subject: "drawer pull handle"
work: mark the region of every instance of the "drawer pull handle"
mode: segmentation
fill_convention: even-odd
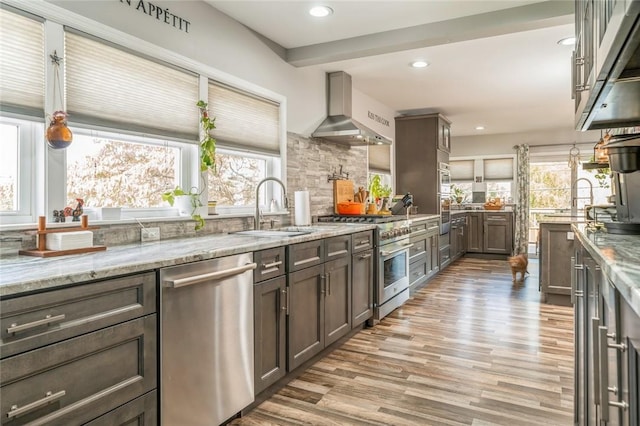
[[[11,410],[7,413],[7,417],[10,418],[16,417],[27,413],[28,412],[41,407],[61,398],[67,394],[65,390],[60,391],[55,393],[55,394],[50,391],[46,392],[45,397],[39,400],[32,402],[21,407],[14,405],[11,406]]]
[[[372,255],[372,253],[366,253],[368,254],[364,254],[360,256],[359,255],[359,259],[366,259],[371,257]]]
[[[356,247],[359,247],[365,245],[369,245],[370,243],[369,239],[367,239],[359,241],[356,245]]]
[[[411,234],[409,235],[413,236],[416,236],[427,233],[428,231],[425,229],[421,229],[414,231],[412,230]],[[434,229],[436,228],[438,227],[434,227]]]
[[[274,261],[276,262],[268,263],[269,264],[262,263],[262,269],[268,269],[277,267],[281,265],[282,265],[283,262],[281,261]]]
[[[14,323],[7,329],[7,333],[11,334],[16,333],[34,328],[43,325],[47,325],[52,323],[61,321],[65,319],[65,314],[61,314],[55,316],[47,315],[42,319],[20,325]]]
[[[342,249],[337,251],[331,252],[329,252],[327,256],[330,257],[336,256],[348,253],[348,250]]]

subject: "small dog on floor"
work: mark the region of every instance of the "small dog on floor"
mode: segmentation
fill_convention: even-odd
[[[517,273],[520,272],[521,276],[520,281],[524,281],[525,273],[529,274],[527,269],[528,265],[528,258],[526,254],[519,254],[508,258],[508,261],[511,267],[512,274],[514,282],[517,282]]]

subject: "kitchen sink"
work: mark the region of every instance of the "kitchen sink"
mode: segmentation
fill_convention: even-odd
[[[336,230],[335,226],[289,226],[275,229],[253,230],[234,232],[234,234],[254,236],[257,237],[276,237],[274,238],[292,237],[311,234],[312,233]]]

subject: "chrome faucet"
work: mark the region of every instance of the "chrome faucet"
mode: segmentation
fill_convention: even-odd
[[[286,187],[284,183],[280,180],[274,177],[268,177],[261,180],[258,184],[256,188],[256,199],[255,218],[254,216],[255,224],[254,229],[259,230],[261,221],[260,218],[259,195],[260,188],[265,182],[269,181],[273,181],[278,183],[282,187],[284,199],[284,208],[288,208],[288,202],[286,192]]]
[[[571,188],[572,200],[572,216],[577,216],[577,203],[579,199],[585,199],[588,197],[578,197],[578,182],[582,181],[582,180],[586,181],[589,186],[589,205],[593,205],[594,199],[593,188],[593,184],[586,178],[579,178],[574,181]]]

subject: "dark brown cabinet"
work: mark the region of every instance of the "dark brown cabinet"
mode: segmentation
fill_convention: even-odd
[[[155,390],[157,386],[157,333],[155,273],[149,273],[107,280],[0,301],[3,333],[0,366],[0,402],[3,423],[19,425],[29,423],[60,425],[81,424],[104,415],[117,415],[109,412]],[[156,397],[149,397],[155,401],[138,407],[148,419],[156,418]]]
[[[348,251],[349,256],[345,256],[328,262],[324,264],[324,276],[325,281],[324,302],[325,319],[324,326],[324,335],[325,346],[329,345],[348,333],[351,329],[351,257]]]
[[[439,224],[438,219],[430,219],[426,221],[417,221],[411,225],[410,241],[412,245],[410,248],[410,267],[409,271],[410,289],[411,295],[420,288],[432,277],[438,272],[439,268],[438,262],[439,254],[438,246]]]
[[[284,267],[285,247],[279,247],[254,253],[254,259],[258,266],[254,272],[254,277],[258,280],[262,277],[270,277],[276,273],[276,277],[257,282],[254,287],[254,393],[256,395],[286,375],[286,298],[287,284]]]
[[[512,213],[501,213],[485,212],[484,233],[484,253],[501,254],[510,255],[513,249],[513,234]]]
[[[452,215],[450,236],[451,252],[451,258],[453,262],[465,254],[467,250],[467,229],[466,214]]]
[[[640,418],[640,369],[639,355],[640,345],[640,316],[637,309],[629,305],[612,280],[604,273],[596,260],[580,241],[576,240],[571,264],[573,272],[571,278],[571,300],[574,305],[574,339],[575,343],[574,402],[575,424],[582,425],[598,424],[632,426],[637,425]]]
[[[469,253],[475,253],[505,255],[511,255],[513,248],[513,216],[512,212],[496,212],[487,211],[483,212],[478,212],[468,213],[467,225],[467,244],[466,251]]]
[[[571,284],[571,258],[573,251],[573,234],[570,223],[540,223],[539,229],[540,237],[539,268],[540,285],[542,301],[547,303],[568,306],[570,305]]]
[[[351,235],[335,237],[288,246],[289,266],[295,268],[288,276],[288,318],[287,322],[288,362],[288,371],[294,370],[329,345],[348,333],[351,328]],[[327,253],[332,260],[325,263]],[[305,264],[314,266],[304,268]]]
[[[351,327],[353,328],[363,323],[373,315],[373,294],[374,272],[373,235],[371,231],[352,235],[352,245],[353,249],[352,260],[352,278],[351,307],[352,311],[351,322]]]
[[[467,253],[483,253],[484,241],[484,213],[479,212],[467,213]]]
[[[637,80],[640,39],[640,1],[636,0],[621,1],[615,0],[575,0],[575,50],[572,57],[572,93],[575,104],[575,122],[577,130],[605,129],[625,127],[637,125],[638,121],[637,115],[628,112],[638,97],[640,84]]]
[[[395,117],[396,130],[395,151],[396,193],[405,193],[410,192],[414,198],[414,205],[419,206],[421,212],[431,214],[440,214],[439,163],[448,163],[450,148],[450,121],[440,114],[428,114],[424,115]]]

